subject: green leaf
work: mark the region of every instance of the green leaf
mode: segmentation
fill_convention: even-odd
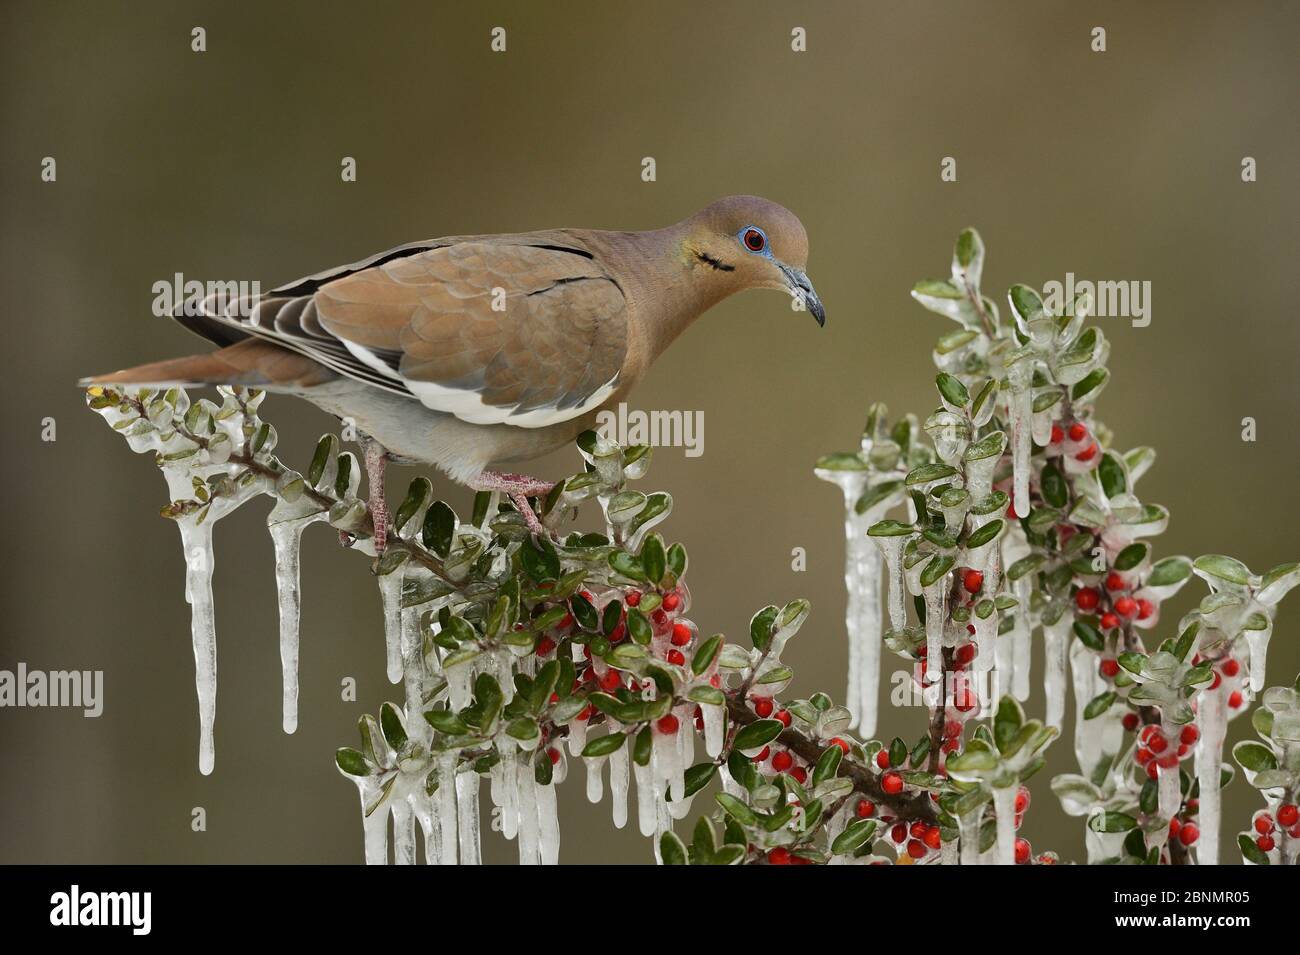
[[[1057,508],[1065,508],[1069,499],[1069,490],[1065,479],[1056,463],[1049,461],[1043,467],[1040,483],[1041,492],[1044,499],[1051,506]]]
[[[684,792],[686,797],[693,796],[701,790],[712,780],[718,768],[716,764],[711,762],[706,762],[693,765],[684,774],[685,787]]]
[[[408,740],[400,715],[396,707],[392,703],[386,702],[380,707],[380,725],[385,739],[393,750],[400,752],[405,746]]]
[[[442,558],[446,558],[449,554],[457,523],[456,515],[448,505],[441,501],[435,501],[426,513],[421,535],[425,546]]]
[[[815,787],[825,780],[832,778],[836,775],[843,756],[841,748],[837,745],[831,745],[825,749],[815,764],[811,778],[812,786]]]
[[[1121,571],[1129,571],[1139,566],[1146,558],[1151,548],[1146,542],[1136,542],[1123,548],[1115,558],[1114,569]]]
[[[982,546],[994,540],[1003,531],[1004,523],[1003,519],[995,519],[982,526],[971,534],[966,541],[967,549],[974,549]]]
[[[723,644],[723,637],[720,633],[702,642],[692,657],[691,668],[693,674],[699,676],[708,670],[717,656]]]
[[[1126,471],[1122,462],[1117,455],[1111,452],[1106,452],[1099,463],[1098,468],[1098,477],[1104,492],[1108,498],[1114,498],[1126,492],[1128,483]]]
[[[723,705],[726,701],[726,697],[722,690],[707,685],[695,686],[688,692],[687,697],[692,702],[715,705]]]
[[[933,463],[920,466],[908,473],[905,479],[906,485],[910,486],[920,484],[925,484],[955,476],[957,473],[956,469],[948,465],[939,463]]]
[[[955,564],[955,556],[940,554],[934,557],[926,566],[921,575],[920,582],[923,587],[931,586],[944,577],[952,568]]]
[[[435,710],[424,711],[425,720],[437,731],[448,735],[456,736],[463,735],[469,732],[469,728],[457,713],[447,710]]]
[[[1238,846],[1244,858],[1256,865],[1271,865],[1269,858],[1249,835],[1243,833],[1238,835]]]
[[[780,720],[770,719],[761,719],[744,727],[737,732],[733,742],[733,749],[743,751],[760,750],[773,740],[777,738],[784,728],[784,724]]]
[[[370,769],[366,762],[365,757],[357,750],[347,747],[342,747],[336,751],[336,763],[343,772],[353,776],[370,776]]]
[[[832,854],[843,854],[853,852],[865,845],[873,836],[877,827],[877,822],[873,819],[862,819],[854,822],[848,826],[836,837],[831,846]]]
[[[715,795],[715,799],[725,812],[743,826],[756,826],[759,820],[755,812],[746,804],[739,799],[727,793],[719,793]]]
[[[1193,567],[1204,574],[1242,586],[1249,585],[1250,572],[1246,565],[1240,561],[1230,557],[1221,555],[1208,555],[1197,558]]]
[[[627,738],[623,733],[612,733],[588,740],[582,751],[581,756],[591,758],[609,755],[625,745]]]
[[[1100,694],[1089,701],[1084,710],[1083,716],[1085,720],[1091,720],[1105,713],[1117,699],[1117,694],[1113,691],[1108,691]]]
[[[751,641],[755,648],[761,651],[765,651],[771,643],[773,625],[779,612],[775,606],[769,605],[756,613],[752,618],[750,624],[750,635]]]
[[[1127,832],[1137,827],[1137,820],[1132,816],[1123,812],[1109,811],[1103,811],[1092,816],[1088,821],[1088,828],[1095,832],[1102,833],[1114,833]]]
[[[665,831],[660,838],[660,857],[664,865],[688,865],[688,857],[686,848],[682,840],[671,831]]]
[[[950,405],[959,408],[965,408],[970,400],[969,392],[959,379],[947,373],[941,372],[936,379],[937,388],[943,400]]]
[[[1088,395],[1093,394],[1099,390],[1109,378],[1109,371],[1104,368],[1096,368],[1074,385],[1072,392],[1072,400],[1078,401]]]
[[[645,541],[640,552],[640,560],[646,576],[652,584],[658,585],[663,578],[667,567],[667,558],[662,538],[657,534],[652,534]]]
[[[869,536],[878,537],[907,536],[915,533],[916,529],[913,525],[901,523],[895,520],[883,520],[871,526],[867,532]]]
[[[1024,723],[1024,712],[1020,705],[1012,695],[1004,695],[999,702],[995,713],[993,730],[995,743],[999,751],[1006,753]]]
[[[1232,754],[1236,762],[1245,769],[1256,773],[1279,768],[1276,757],[1271,748],[1257,741],[1247,740],[1239,742],[1233,747]]]

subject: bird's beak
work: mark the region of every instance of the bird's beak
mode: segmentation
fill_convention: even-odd
[[[803,271],[780,263],[780,269],[784,276],[791,295],[803,303],[804,308],[812,314],[820,327],[825,325],[825,309],[809,278]]]

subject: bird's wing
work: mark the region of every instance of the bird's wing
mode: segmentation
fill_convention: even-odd
[[[302,280],[263,297],[245,318],[231,304],[205,303],[202,321],[232,333],[259,336],[312,358],[339,374],[417,399],[430,408],[475,423],[537,428],[573,419],[600,405],[616,388],[628,345],[627,303],[618,284],[586,250],[561,246],[472,240],[407,247],[352,267]],[[215,339],[213,327],[200,332]]]

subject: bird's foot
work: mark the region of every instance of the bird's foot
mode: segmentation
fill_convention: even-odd
[[[546,536],[547,531],[526,498],[537,496],[543,497],[553,490],[556,484],[525,475],[484,471],[471,483],[474,489],[480,491],[495,491],[505,493],[510,499],[523,518],[531,533],[540,536]]]
[[[372,439],[366,438],[363,443],[369,498],[368,503],[373,525],[373,543],[377,557],[382,555],[385,549],[389,523],[389,515],[386,505],[384,482],[385,465],[387,452],[384,447]]]

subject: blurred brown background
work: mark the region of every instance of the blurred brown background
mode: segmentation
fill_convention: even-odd
[[[378,593],[362,562],[314,528],[305,546],[301,729],[283,735],[272,552],[259,505],[246,508],[218,528],[219,696],[216,774],[199,776],[193,669],[177,531],[156,513],[166,496],[162,478],[83,406],[78,376],[202,349],[202,342],[150,313],[151,283],[173,275],[278,283],[420,237],[566,226],[648,228],[678,220],[721,194],[755,192],[795,209],[811,233],[810,272],[830,312],[824,331],[777,296],[752,293],[727,301],[683,337],[634,396],[637,407],[705,411],[704,457],[661,449],[647,485],[672,491],[678,506],[665,532],[687,543],[699,625],[740,637],[755,608],[803,594],[815,613],[789,653],[798,691],[844,693],[840,492],[812,478],[815,456],[854,445],[868,400],[924,414],[935,405],[930,347],[950,325],[909,301],[914,279],[945,276],[958,229],[975,224],[991,250],[984,286],[1000,300],[1011,281],[1133,279],[1153,282],[1153,324],[1143,330],[1106,318],[1114,377],[1100,409],[1123,447],[1153,443],[1161,457],[1140,490],[1174,512],[1158,554],[1231,552],[1259,571],[1300,555],[1290,489],[1297,470],[1296,173],[1297,6],[1287,3],[489,3],[5,3],[0,12],[3,284],[9,345],[3,386],[5,546],[0,667],[104,669],[105,714],[95,721],[70,710],[0,710],[0,862],[359,862],[362,846],[355,791],[331,766],[334,747],[353,742],[356,717],[400,693],[385,682]],[[579,771],[561,794],[564,862],[647,862],[650,844],[584,801]],[[1038,780],[1024,831],[1036,848],[1082,859],[1082,826],[1059,811],[1046,777],[1074,768],[1067,740]],[[305,404],[270,398],[284,458],[301,466],[330,419]],[[1269,666],[1270,684],[1291,680],[1300,664],[1300,608],[1283,605]],[[1225,842],[1259,803],[1240,779],[1226,793]],[[885,709],[881,734],[921,734],[921,712]],[[563,452],[534,466],[552,478],[578,469],[577,455]],[[511,861],[515,847],[487,833],[485,858]],[[1165,617],[1171,623],[1204,592],[1195,581]],[[508,53],[489,52],[489,30],[507,27]],[[342,677],[358,679],[360,702],[339,702]],[[359,182],[340,182],[341,157],[357,157]],[[1258,159],[1259,182],[1240,182],[1242,156]],[[941,157],[957,158],[958,182],[940,182]],[[57,158],[58,183],[39,181],[43,156]],[[1095,25],[1108,29],[1108,53],[1088,49]],[[438,492],[463,509],[469,494],[439,481]],[[792,547],[808,548],[808,572],[790,571]],[[658,182],[640,181],[641,157],[657,158]],[[1258,419],[1258,443],[1241,442],[1242,417]],[[790,52],[792,27],[807,28],[808,52]],[[206,27],[208,52],[190,52],[192,27]],[[193,806],[208,810],[208,832],[190,832]],[[57,442],[40,440],[44,417],[57,419]],[[414,475],[394,468],[391,494]]]

